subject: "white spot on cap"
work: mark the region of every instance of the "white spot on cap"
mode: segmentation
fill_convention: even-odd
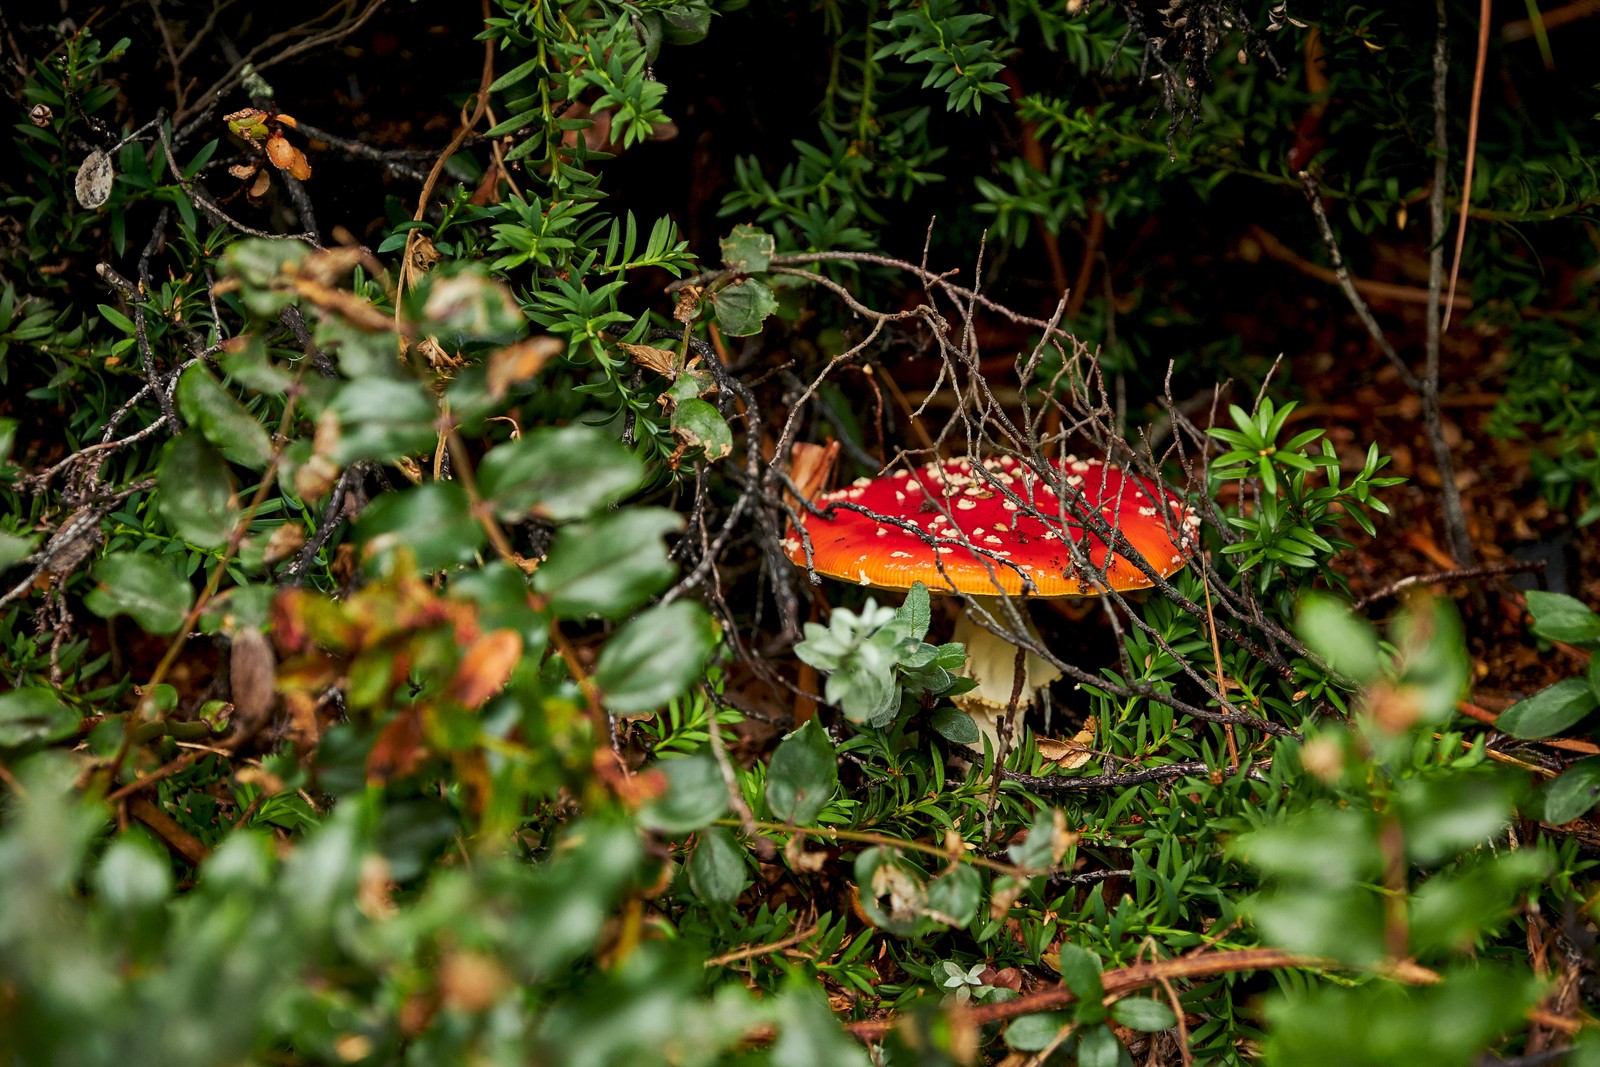
[[[891,553],[891,558],[913,558],[913,554],[905,551],[896,551]]]
[[[1142,507],[1138,509],[1139,515],[1146,517],[1155,517],[1158,513],[1158,509],[1151,507]]]
[[[865,477],[861,477],[856,479],[852,482],[852,486],[856,488],[864,488],[871,485],[872,479]]]
[[[973,510],[978,506],[975,500],[968,498],[964,498],[957,501],[956,506],[959,510]]]
[[[870,580],[865,570],[858,570],[858,580],[859,584],[864,586],[870,584]]]

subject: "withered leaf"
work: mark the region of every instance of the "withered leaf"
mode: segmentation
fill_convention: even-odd
[[[617,346],[629,355],[633,362],[651,371],[673,378],[676,374],[677,355],[670,351],[647,345],[619,342]]]
[[[499,629],[484,635],[472,643],[463,655],[451,684],[451,697],[466,708],[477,709],[507,682],[522,653],[522,638],[514,629]]]
[[[380,733],[368,755],[366,770],[368,785],[382,785],[410,773],[420,765],[426,754],[423,744],[423,723],[421,706],[413,705],[400,710]]]
[[[239,629],[233,636],[230,653],[230,684],[237,733],[242,736],[254,733],[264,725],[271,711],[275,697],[276,663],[271,646],[258,629],[248,627]]]
[[[685,286],[679,291],[673,314],[675,320],[682,323],[692,322],[699,315],[699,302],[703,289],[698,286]]]
[[[487,383],[491,396],[497,399],[503,399],[511,385],[534,376],[554,357],[564,349],[565,343],[560,339],[546,334],[527,339],[494,352],[489,359],[487,369]]]
[[[1070,740],[1041,737],[1037,741],[1040,754],[1045,758],[1067,769],[1075,769],[1082,766],[1091,760],[1094,754],[1092,747],[1095,734],[1095,719],[1089,719],[1083,728],[1076,733]]]

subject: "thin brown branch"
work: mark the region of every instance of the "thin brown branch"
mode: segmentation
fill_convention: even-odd
[[[1480,0],[1479,27],[1473,86],[1470,107],[1460,212],[1443,320],[1441,330],[1448,330],[1456,297],[1457,284],[1470,210],[1482,94],[1488,47],[1492,0]]]
[[[1349,968],[1337,961],[1293,954],[1272,948],[1251,948],[1212,952],[1166,960],[1137,963],[1103,973],[1102,981],[1106,997],[1113,998],[1166,981],[1208,978],[1224,974],[1283,969],[1308,970],[1340,970]],[[976,1026],[1066,1008],[1077,1002],[1077,996],[1066,986],[1043,989],[1007,1001],[976,1006],[959,1011],[964,1022]],[[845,1023],[846,1030],[862,1041],[881,1042],[897,1025],[897,1018],[893,1017]],[[1441,981],[1439,973],[1403,960],[1384,972],[1386,976],[1406,984],[1427,985]]]

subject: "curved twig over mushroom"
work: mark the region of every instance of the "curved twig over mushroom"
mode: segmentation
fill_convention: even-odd
[[[1051,467],[1049,480],[1015,457],[1003,456],[981,461],[949,460],[855,481],[851,486],[815,497],[812,505],[822,513],[805,516],[804,536],[810,543],[810,565],[819,575],[884,589],[904,591],[920,580],[932,591],[964,595],[969,603],[956,623],[954,638],[966,645],[968,658],[962,672],[978,686],[955,699],[998,748],[997,722],[1008,712],[1014,689],[1018,647],[992,630],[1019,619],[1031,643],[1041,642],[1022,605],[1008,611],[1006,599],[1098,596],[1108,590],[1126,591],[1150,587],[1151,577],[1129,557],[1135,552],[1163,578],[1182,568],[1199,519],[1174,493],[1097,459],[1070,457]],[[1031,650],[1024,653],[1026,677],[1016,704],[1021,711],[1035,703],[1060,672]],[[806,547],[796,531],[782,545],[794,564],[807,566]],[[1108,541],[1083,526],[1092,511],[1114,535]]]

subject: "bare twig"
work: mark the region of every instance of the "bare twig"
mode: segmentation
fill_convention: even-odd
[[[1433,449],[1440,482],[1445,523],[1454,560],[1460,566],[1472,566],[1475,560],[1455,476],[1452,455],[1443,434],[1439,398],[1444,240],[1446,231],[1446,208],[1445,201],[1448,167],[1446,92],[1449,65],[1446,0],[1436,0],[1437,31],[1433,58],[1434,158],[1433,186],[1430,195],[1430,217],[1429,302],[1427,306],[1426,366],[1422,393],[1424,420]]]

